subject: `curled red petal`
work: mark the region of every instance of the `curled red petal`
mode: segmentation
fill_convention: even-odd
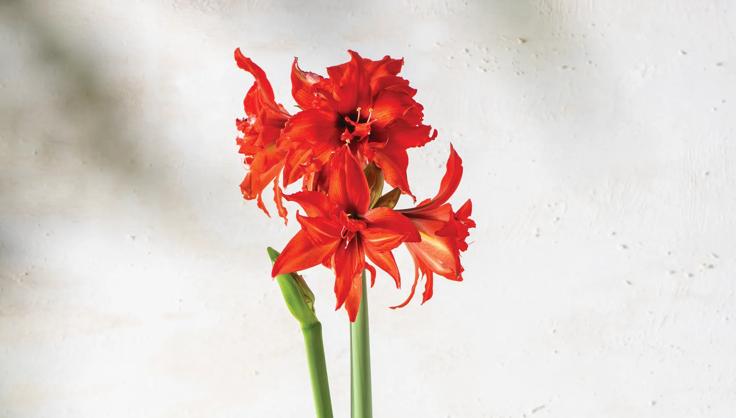
[[[472,203],[469,198],[456,212],[456,217],[457,219],[472,223],[469,226],[475,227],[475,222],[469,219],[469,216],[472,215]]]
[[[287,209],[283,206],[283,192],[279,185],[278,178],[277,176],[274,180],[273,184],[274,200],[279,216],[283,218],[285,225],[288,224],[288,219],[287,217],[288,213]]]
[[[274,95],[272,87],[264,71],[249,58],[243,55],[239,48],[236,48],[234,52],[234,57],[238,66],[242,69],[252,74],[256,80],[256,83],[265,96],[272,101],[274,100]]]
[[[410,211],[427,210],[436,208],[448,201],[459,185],[463,172],[462,160],[451,145],[450,151],[450,155],[447,162],[445,175],[443,177],[437,195],[426,204],[410,210]]]
[[[317,74],[310,72],[301,70],[298,65],[298,59],[295,57],[293,62],[291,75],[292,89],[292,95],[299,106],[303,109],[308,109],[314,107],[315,93],[313,86],[323,80],[323,77]]]
[[[376,270],[373,266],[366,262],[364,266],[366,270],[368,270],[371,276],[371,287],[373,287],[375,283],[376,275]]]
[[[433,272],[431,271],[427,271],[426,273],[425,282],[425,286],[423,294],[423,296],[421,304],[423,304],[429,300],[432,297],[433,293]]]
[[[378,251],[367,245],[365,249],[367,257],[377,266],[389,274],[394,279],[396,287],[400,289],[401,283],[400,273],[394,257],[391,251]],[[375,271],[373,271],[373,276],[375,276]]]
[[[243,197],[248,200],[257,199],[258,205],[267,215],[268,213],[262,200],[262,195],[263,189],[267,186],[269,182],[276,180],[283,163],[269,161],[271,158],[271,152],[265,151],[257,154],[250,164],[249,170],[240,186]],[[282,214],[281,209],[279,209],[279,214]]]
[[[270,214],[265,205],[262,198],[262,195],[263,194],[259,193],[256,195],[257,207],[260,209],[270,218]],[[242,182],[241,185],[241,192],[243,188]]]
[[[415,261],[415,275],[413,283],[410,292],[408,296],[401,304],[393,306],[391,306],[391,309],[396,309],[405,307],[412,299],[415,293],[418,282],[420,277],[418,263],[417,265]]]

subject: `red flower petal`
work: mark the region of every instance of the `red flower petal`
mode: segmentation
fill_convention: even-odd
[[[288,212],[283,205],[283,190],[279,187],[278,178],[275,178],[273,184],[274,200],[280,217],[284,218],[285,225],[288,224],[288,220],[287,216]]]
[[[363,217],[367,222],[368,227],[360,232],[366,244],[371,246],[378,251],[387,251],[393,249],[402,242],[416,242],[420,241],[420,237],[416,227],[412,221],[400,213],[385,207],[380,207],[369,210]]]
[[[332,219],[324,217],[304,217],[297,213],[297,219],[302,227],[302,230],[306,232],[312,240],[314,245],[320,246],[318,245],[328,244],[340,239],[341,226],[339,223]]]
[[[366,262],[364,265],[364,268],[369,271],[369,272],[371,276],[371,287],[373,287],[375,283],[376,274],[376,270],[373,266]]]
[[[459,258],[459,250],[457,249],[454,237],[439,236],[435,232],[439,230],[446,224],[442,221],[425,219],[414,219],[414,222],[420,232],[421,238],[421,242],[410,242],[406,243],[407,248],[414,257],[421,270],[426,274],[431,271],[441,275],[451,280],[461,281],[462,268]]]
[[[463,173],[462,160],[451,145],[449,157],[446,166],[446,172],[442,179],[438,192],[434,198],[433,197],[429,203],[410,210],[410,211],[415,212],[418,210],[427,210],[439,207],[448,201],[459,185]]]
[[[340,241],[332,259],[332,265],[336,276],[334,289],[337,299],[336,309],[339,309],[344,303],[353,284],[353,281],[361,275],[364,267],[365,257],[363,247],[359,239],[355,238],[348,242]]]
[[[373,108],[372,119],[375,120],[375,125],[379,127],[384,127],[393,122],[400,119],[413,126],[419,124],[423,118],[422,110],[422,106],[415,101],[411,96],[399,92],[388,90],[384,90],[378,96],[372,107]]]
[[[395,187],[397,187],[404,193],[414,197],[409,187],[407,176],[408,156],[406,152],[407,148],[422,146],[436,137],[436,131],[431,132],[431,127],[425,125],[421,125],[417,127],[410,126],[404,122],[398,122],[390,126],[381,133],[386,136],[386,142],[370,143],[372,155],[372,160],[382,169],[386,182]]]
[[[358,107],[367,106],[370,100],[370,89],[369,82],[363,67],[362,59],[358,53],[354,51],[348,51],[351,56],[350,62],[326,68],[333,88],[333,96],[335,100],[334,106],[338,113],[345,115],[353,111]]]
[[[392,186],[400,189],[402,193],[410,195],[416,200],[409,187],[406,171],[408,164],[408,156],[405,148],[391,146],[383,148],[377,149],[373,152],[372,160],[383,172],[385,181]]]
[[[350,322],[354,322],[356,320],[362,298],[362,279],[363,281],[362,272],[352,279],[351,287],[345,302],[345,307],[347,312],[349,316]]]
[[[421,303],[423,304],[431,298],[433,294],[433,272],[431,271],[427,271],[426,273],[425,284],[422,301]]]
[[[340,136],[342,132],[337,128],[338,114],[326,111],[314,109],[310,109],[299,112],[295,115],[287,122],[283,135],[288,144],[294,143],[298,146],[305,142],[310,146],[313,155],[317,155],[341,145]]]
[[[370,246],[366,246],[365,249],[366,254],[369,259],[380,268],[389,274],[394,280],[397,288],[400,288],[401,280],[399,271],[394,257],[391,251],[377,251]],[[375,270],[372,275],[375,276]]]
[[[476,223],[469,219],[469,217],[472,213],[472,203],[469,198],[456,212],[456,216],[459,220],[470,221],[473,228]]]
[[[347,212],[351,214],[362,214],[368,211],[370,203],[370,193],[366,178],[363,171],[355,158],[352,154],[347,146],[342,146],[336,152],[333,157],[331,162],[329,183],[328,186],[328,195],[330,199]]]
[[[283,165],[282,157],[283,153],[274,146],[264,148],[261,152],[256,153],[250,164],[249,170],[240,186],[243,195],[245,199],[258,199],[259,205],[264,212],[268,213],[262,203],[261,193],[266,186],[277,177],[280,170]]]
[[[274,95],[272,87],[264,71],[249,58],[243,55],[238,47],[234,52],[234,56],[238,67],[252,74],[256,80],[256,84],[266,97],[272,101],[274,100]]]
[[[293,63],[291,76],[292,88],[292,95],[299,106],[303,109],[308,109],[314,107],[313,103],[315,98],[313,87],[317,83],[323,80],[323,77],[317,74],[310,72],[306,72],[300,69],[298,65],[298,60],[295,56]]]
[[[272,268],[272,277],[282,274],[296,272],[309,268],[322,263],[325,258],[335,251],[335,247],[339,244],[338,240],[320,245],[315,245],[307,232],[301,229],[289,242],[278,257]]]
[[[336,210],[335,204],[331,202],[325,194],[313,191],[301,191],[289,195],[285,195],[286,200],[297,203],[304,209],[308,216],[313,217],[321,216],[320,217],[333,215]]]
[[[391,306],[391,309],[403,308],[410,302],[414,295],[420,277],[419,272],[419,266],[417,263],[416,259],[414,259],[415,263],[415,275],[413,283],[409,294],[407,298],[399,305]]]

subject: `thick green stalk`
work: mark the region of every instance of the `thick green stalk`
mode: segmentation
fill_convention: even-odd
[[[317,322],[309,326],[302,328],[305,344],[313,394],[317,418],[333,418],[329,387],[323,343],[321,323]]]
[[[365,272],[362,273],[362,295],[358,314],[355,322],[350,324],[351,347],[351,418],[372,418],[372,404],[370,358],[369,328],[368,313],[368,304],[366,278]]]
[[[330,394],[322,335],[322,327],[314,312],[314,296],[302,278],[296,273],[278,275],[276,279],[289,310],[300,324],[304,339],[316,413],[316,418],[333,418]],[[269,247],[268,252],[273,263],[280,253]]]

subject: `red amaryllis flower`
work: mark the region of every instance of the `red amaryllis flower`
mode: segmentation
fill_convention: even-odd
[[[296,214],[302,228],[288,243],[273,266],[272,275],[298,271],[315,266],[321,263],[332,268],[335,274],[335,289],[338,310],[344,303],[352,323],[356,317],[362,295],[362,273],[365,268],[372,272],[372,282],[375,278],[375,269],[365,261],[365,257],[392,276],[398,288],[400,284],[400,275],[391,251],[403,242],[417,242],[420,238],[416,228],[408,218],[387,207],[370,208],[370,191],[363,171],[347,146],[341,146],[331,160],[327,194],[313,191],[302,191],[286,197],[289,201],[295,201],[306,211],[307,217]]]
[[[469,198],[455,213],[450,204],[446,203],[458,187],[462,174],[462,160],[451,145],[446,171],[437,194],[434,198],[425,200],[413,208],[398,211],[411,220],[419,232],[421,238],[421,242],[407,242],[406,245],[415,263],[415,279],[408,298],[401,304],[393,308],[403,307],[412,299],[421,273],[426,279],[422,303],[430,299],[433,293],[433,282],[434,274],[438,274],[451,280],[462,281],[463,268],[460,262],[460,252],[467,250],[468,246],[465,239],[469,236],[469,228],[475,227],[475,222],[469,218],[472,212],[472,203]]]
[[[398,76],[404,60],[385,57],[379,61],[362,58],[357,52],[349,51],[351,58],[350,62],[327,68],[327,79],[314,73],[301,71],[295,58],[292,68],[292,94],[301,110],[290,119],[285,128],[283,139],[289,149],[284,168],[284,184],[288,185],[303,177],[306,190],[318,190],[325,187],[327,176],[319,173],[336,149],[347,144],[361,163],[374,162],[383,172],[386,181],[404,193],[411,194],[406,173],[408,163],[407,148],[422,146],[437,136],[430,126],[422,124],[423,116],[423,107],[413,99],[417,91],[410,87],[407,80]]]
[[[277,141],[287,121],[290,116],[283,106],[275,102],[273,90],[263,70],[250,59],[244,56],[238,48],[234,54],[237,65],[254,76],[255,80],[244,99],[244,107],[246,118],[237,120],[236,125],[242,136],[238,137],[236,141],[240,148],[239,152],[245,155],[245,163],[249,166],[249,170],[240,186],[244,199],[257,199],[258,206],[268,215],[268,211],[263,203],[261,195],[263,190],[270,182],[274,181],[274,198],[280,215],[286,219],[286,211],[281,202],[281,190],[278,184],[278,175],[283,167],[286,151],[280,148]]]

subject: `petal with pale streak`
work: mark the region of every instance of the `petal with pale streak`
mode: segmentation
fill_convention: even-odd
[[[330,243],[340,239],[340,224],[331,218],[323,217],[304,217],[297,213],[297,219],[302,227],[302,230],[306,232],[312,240],[315,245],[321,245]]]
[[[421,240],[416,226],[409,218],[394,210],[386,207],[379,207],[371,209],[362,217],[367,221],[368,229],[376,229],[388,231],[401,235],[403,241],[412,242],[417,242]]]

